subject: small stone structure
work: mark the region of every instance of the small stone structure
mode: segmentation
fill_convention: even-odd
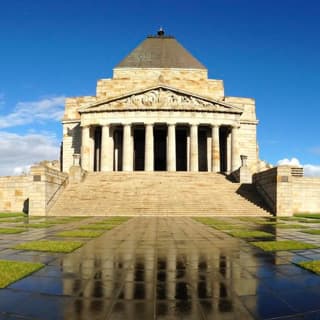
[[[56,200],[59,195],[64,189],[68,182],[68,174],[59,171],[46,162],[32,166],[29,175],[25,176],[0,177],[0,212],[21,212],[30,213],[33,215],[46,215]]]
[[[320,213],[320,178],[304,177],[303,174],[303,170],[304,169],[290,166],[280,166],[261,172],[257,173],[253,175],[253,181],[258,191],[267,203],[274,214],[278,216],[290,216],[294,213]]]

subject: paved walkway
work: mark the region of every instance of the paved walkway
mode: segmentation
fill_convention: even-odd
[[[132,219],[122,225],[87,243],[84,247],[70,254],[52,254],[9,250],[13,243],[34,238],[54,239],[53,232],[35,231],[24,236],[2,236],[0,243],[0,259],[12,259],[24,261],[40,261],[45,263],[46,267],[30,276],[15,283],[5,289],[0,290],[0,319],[65,319],[70,320],[77,319],[135,319],[217,319],[221,320],[228,319],[320,319],[320,277],[293,265],[290,261],[320,256],[320,249],[272,254],[253,247],[248,242],[233,238],[220,231],[205,226],[188,218],[141,218]],[[284,231],[283,238],[290,238],[298,236]],[[300,234],[300,239],[308,236]]]

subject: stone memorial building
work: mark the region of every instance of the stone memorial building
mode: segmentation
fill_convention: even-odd
[[[208,69],[187,51],[174,37],[165,35],[162,29],[157,35],[148,37],[113,69],[113,79],[102,79],[97,82],[96,96],[67,98],[63,120],[62,168],[67,173],[73,164],[73,154],[81,154],[81,167],[88,171],[187,171],[232,172],[240,168],[240,155],[245,155],[251,172],[256,172],[258,165],[258,151],[256,133],[257,123],[254,100],[250,98],[242,98],[225,96],[223,80],[208,79]]]
[[[176,39],[160,30],[157,35],[149,36],[114,68],[112,79],[99,79],[95,95],[67,98],[62,122],[63,128],[63,140],[61,150],[60,169],[46,161],[31,167],[30,175],[17,177],[0,177],[0,211],[12,212],[25,211],[32,215],[181,215],[203,216],[218,215],[230,216],[239,215],[266,215],[271,213],[281,216],[289,216],[296,212],[320,212],[320,178],[303,177],[303,169],[286,166],[271,168],[259,160],[257,138],[257,122],[254,99],[249,98],[225,96],[223,80],[209,79],[207,68],[187,51]]]

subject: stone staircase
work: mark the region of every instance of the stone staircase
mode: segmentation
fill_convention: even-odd
[[[76,184],[69,184],[51,209],[48,215],[93,215],[97,216],[118,215],[183,215],[192,216],[219,215],[227,216],[246,215],[269,215],[270,213],[263,208],[263,202],[252,185],[242,185],[228,181],[223,175],[204,172],[197,173],[183,172],[113,172],[107,173],[97,172],[87,174],[83,182]],[[238,192],[243,193],[242,197]]]

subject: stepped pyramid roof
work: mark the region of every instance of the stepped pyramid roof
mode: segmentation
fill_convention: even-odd
[[[115,68],[170,68],[193,69],[205,69],[207,68],[194,57],[172,36],[166,36],[161,28],[157,35],[153,36],[149,36],[142,42],[124,59]]]

